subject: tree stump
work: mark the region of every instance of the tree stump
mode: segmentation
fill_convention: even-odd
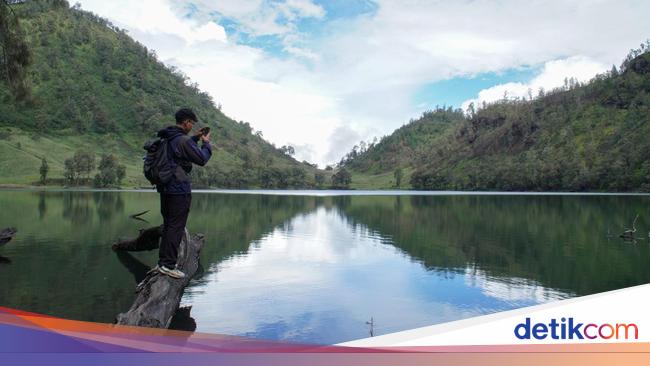
[[[116,320],[116,324],[160,328],[168,328],[174,315],[178,309],[185,287],[187,286],[199,267],[199,254],[205,240],[201,234],[191,236],[186,229],[180,245],[177,267],[186,274],[186,278],[176,279],[160,273],[155,269],[150,270],[136,288],[137,294],[132,306],[127,312],[119,314]],[[130,250],[125,247],[132,247],[136,250],[144,250],[137,246],[138,238],[131,241],[132,246],[127,245],[119,246],[116,250]],[[151,245],[151,239],[156,236],[150,233],[148,241],[144,240],[140,241],[141,245]],[[160,228],[151,228],[142,231],[139,238],[143,237],[143,232]]]

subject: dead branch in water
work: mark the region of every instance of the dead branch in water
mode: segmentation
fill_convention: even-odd
[[[140,217],[141,216],[149,212],[151,210],[145,210],[145,211],[138,213],[130,215],[129,216],[130,218],[145,222],[149,223],[148,222],[148,221]]]
[[[635,226],[636,222],[639,217],[639,215],[637,214],[634,220],[632,225],[632,229],[625,229],[625,231],[619,236],[625,240],[635,240],[635,238],[634,234],[637,230]]]

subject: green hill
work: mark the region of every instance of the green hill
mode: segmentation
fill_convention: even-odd
[[[113,154],[127,170],[121,186],[130,187],[148,186],[141,173],[142,144],[160,128],[173,123],[173,112],[185,105],[195,109],[203,125],[213,126],[214,156],[208,166],[193,172],[196,187],[253,188],[304,188],[320,184],[328,185],[334,171],[320,171],[310,164],[297,162],[290,155],[268,143],[245,122],[237,122],[223,114],[209,95],[201,91],[180,72],[161,63],[152,52],[105,19],[58,0],[16,2],[12,7],[29,49],[31,63],[25,73],[31,95],[16,100],[6,77],[0,78],[0,185],[29,185],[38,182],[42,158],[49,162],[48,184],[56,186],[70,184],[64,180],[65,161],[81,150],[93,152],[97,163],[102,154]],[[573,82],[532,99],[499,101],[469,113],[449,108],[439,108],[425,113],[376,143],[359,146],[344,157],[339,165],[352,173],[352,188],[394,188],[398,171],[401,178],[400,188],[478,190],[650,191],[650,143],[647,138],[650,131],[650,57],[645,46],[631,53],[620,68],[599,76],[587,84]]]
[[[66,0],[21,2],[12,6],[31,54],[31,64],[27,70],[27,80],[31,88],[31,97],[15,102],[6,78],[0,78],[0,184],[28,185],[38,181],[41,159],[46,157],[49,167],[49,184],[63,184],[64,161],[82,149],[94,152],[97,162],[101,154],[114,154],[126,168],[126,176],[122,185],[127,187],[148,186],[141,172],[142,145],[162,127],[173,124],[173,114],[180,107],[188,106],[196,111],[201,123],[212,127],[214,155],[207,167],[196,170],[193,174],[197,186],[229,187],[261,187],[276,188],[313,186],[316,169],[311,165],[298,162],[266,141],[245,122],[236,122],[222,113],[208,94],[201,91],[182,73],[161,63],[152,51],[130,38],[125,31],[116,27],[106,20],[76,7],[70,8]]]
[[[352,151],[342,159],[341,164],[352,171],[352,181],[385,189],[394,185],[393,171],[401,169],[404,175],[402,187],[409,184],[416,189],[445,190],[568,191],[650,191],[650,67],[649,44],[631,52],[620,68],[598,76],[585,85],[569,79],[565,86],[546,93],[542,92],[535,99],[503,100],[470,112],[441,108],[424,114],[380,141],[359,152]]]

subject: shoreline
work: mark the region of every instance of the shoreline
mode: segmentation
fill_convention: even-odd
[[[432,191],[410,190],[366,190],[362,189],[342,190],[321,189],[323,190],[304,189],[218,189],[193,189],[191,193],[202,194],[248,194],[271,195],[300,196],[460,196],[464,195],[473,196],[589,196],[650,196],[649,192],[574,192],[552,191]],[[22,191],[43,192],[125,192],[148,193],[158,193],[152,188],[103,188],[81,187],[54,187],[7,185],[0,185],[0,192]]]

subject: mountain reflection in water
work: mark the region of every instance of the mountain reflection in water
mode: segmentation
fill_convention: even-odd
[[[644,212],[649,196],[519,195],[395,195],[323,196],[195,193],[188,230],[206,234],[206,243],[200,256],[203,269],[187,289],[181,305],[193,307],[179,315],[178,328],[218,333],[319,343],[335,343],[368,336],[368,322],[372,316],[376,335],[650,282],[648,242],[628,243],[606,234],[622,230],[639,212],[638,231],[648,232]],[[0,196],[0,227],[16,226],[20,232],[0,253],[6,260],[0,268],[0,305],[72,319],[112,322],[116,314],[127,310],[133,300],[133,285],[149,267],[155,265],[157,252],[113,254],[109,244],[120,237],[137,235],[138,229],[160,224],[157,194],[148,192],[53,192],[1,191]],[[148,223],[131,219],[129,215],[147,210]]]

